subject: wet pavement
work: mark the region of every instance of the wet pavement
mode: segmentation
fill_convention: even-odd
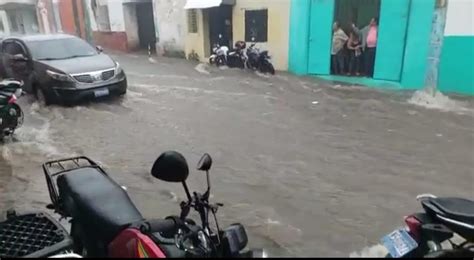
[[[17,132],[17,141],[8,142],[0,146],[0,209],[15,207],[22,210],[41,209],[50,201],[40,164],[44,161],[74,155],[85,155],[99,161],[119,183],[128,187],[129,194],[146,217],[164,217],[179,212],[178,201],[185,197],[180,185],[160,182],[152,178],[149,172],[154,161],[161,152],[172,149],[185,154],[192,170],[203,153],[209,152],[215,161],[212,170],[213,200],[226,204],[219,212],[221,225],[242,222],[248,228],[251,246],[268,248],[271,255],[284,256],[345,256],[378,243],[380,237],[403,224],[403,216],[421,209],[414,196],[424,193],[474,198],[474,103],[472,99],[454,100],[441,95],[432,100],[421,92],[412,97],[412,93],[384,92],[361,87],[333,85],[310,78],[300,78],[284,73],[271,77],[230,69],[224,70],[213,68],[203,71],[201,66],[179,59],[157,58],[153,65],[144,55],[115,55],[128,75],[129,89],[126,97],[72,107],[41,107],[27,98],[19,100],[26,114],[24,126]],[[204,190],[205,175],[193,170],[188,183],[192,189]],[[420,105],[443,109],[428,109]]]

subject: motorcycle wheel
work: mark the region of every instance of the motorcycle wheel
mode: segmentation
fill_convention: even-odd
[[[217,66],[221,66],[226,65],[225,62],[225,60],[223,58],[219,57],[216,59],[216,62]]]
[[[275,75],[275,71],[274,67],[271,63],[267,63],[266,65],[267,69],[267,72],[272,73],[270,74]]]

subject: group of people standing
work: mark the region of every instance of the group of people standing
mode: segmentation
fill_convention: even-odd
[[[378,18],[372,18],[369,25],[359,30],[356,25],[352,22],[349,37],[340,26],[339,22],[335,21],[333,25],[333,34],[331,56],[331,73],[338,75],[353,75],[357,76],[364,75],[369,77],[373,77],[378,33]]]

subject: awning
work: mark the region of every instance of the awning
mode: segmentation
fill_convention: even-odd
[[[228,4],[232,5],[235,4],[235,0],[187,0],[186,4],[184,7],[184,9],[202,9],[220,6],[222,4]]]

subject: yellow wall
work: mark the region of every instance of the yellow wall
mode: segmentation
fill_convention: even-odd
[[[257,48],[268,50],[272,58],[272,62],[277,70],[288,70],[288,56],[289,34],[290,0],[236,0],[236,4],[233,9],[233,41],[241,40],[245,40],[245,10],[268,9],[268,43],[257,43]]]
[[[288,70],[288,64],[289,28],[290,4],[290,0],[236,0],[236,4],[233,8],[233,39],[234,43],[239,40],[245,40],[245,9],[249,10],[268,9],[268,42],[264,43],[257,43],[257,47],[263,50],[268,50],[272,58],[272,62],[277,70]],[[202,62],[206,62],[209,55],[209,38],[208,23],[206,19],[207,15],[203,15],[204,10],[197,10],[198,29],[198,33],[189,33],[186,28],[186,44],[185,48],[187,58],[193,49],[196,52]]]
[[[204,19],[203,10],[197,10],[197,19],[198,29],[197,33],[189,33],[187,26],[188,24],[186,19],[186,31],[185,48],[186,58],[193,51],[198,54],[199,57],[202,62],[206,61],[208,56],[209,56],[206,50],[209,48],[204,45],[207,45],[209,40],[208,24]],[[185,18],[188,19],[187,13]],[[206,37],[203,36],[206,35]]]

